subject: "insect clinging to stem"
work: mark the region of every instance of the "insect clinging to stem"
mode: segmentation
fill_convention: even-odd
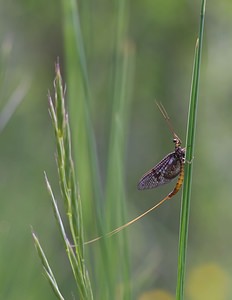
[[[146,173],[143,176],[140,180],[138,184],[138,189],[141,190],[155,188],[164,184],[169,183],[173,179],[179,175],[177,183],[174,189],[167,197],[169,196],[169,199],[175,195],[179,190],[183,182],[184,176],[185,151],[185,148],[181,148],[181,140],[174,131],[170,121],[170,119],[165,109],[162,104],[156,103],[159,109],[167,123],[168,126],[173,135],[173,141],[175,145],[175,150],[163,158],[159,163]]]
[[[173,141],[175,145],[174,151],[165,156],[161,161],[146,173],[142,177],[139,182],[137,186],[139,190],[150,189],[155,188],[168,183],[178,176],[178,179],[172,191],[158,203],[137,217],[133,219],[125,224],[106,234],[104,237],[109,237],[119,232],[123,229],[134,223],[149,213],[157,208],[167,200],[171,199],[180,189],[183,183],[184,177],[185,152],[185,148],[181,148],[181,140],[178,136],[173,129],[170,119],[163,105],[156,102],[156,103],[168,126],[170,131],[173,135]],[[94,242],[102,238],[104,236],[101,236],[84,243],[87,244]]]

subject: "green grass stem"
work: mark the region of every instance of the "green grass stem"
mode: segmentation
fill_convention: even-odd
[[[98,211],[98,207],[96,205],[102,198],[102,192],[99,168],[97,156],[96,145],[90,113],[91,109],[90,108],[92,98],[90,85],[88,77],[87,65],[81,27],[79,8],[76,0],[62,0],[63,22],[63,27],[65,51],[66,79],[69,96],[69,103],[70,121],[72,129],[73,148],[75,155],[75,167],[77,170],[77,177],[82,195],[85,200],[84,206],[83,208],[85,212],[84,215],[89,218],[85,220],[88,225],[88,221],[92,222],[93,218],[93,212],[92,208],[94,207],[94,211]],[[88,185],[85,184],[88,180]]]
[[[122,0],[117,2],[117,30],[115,38],[115,61],[113,73],[113,87],[110,136],[107,168],[106,189],[106,227],[108,232],[117,227],[125,222],[126,209],[125,204],[125,170],[124,166],[125,156],[125,144],[126,140],[129,116],[130,98],[133,69],[133,63],[134,51],[133,46],[127,39],[128,5],[127,1]],[[110,241],[107,241],[107,250],[111,253],[109,263],[111,275],[111,294],[116,296],[116,291],[112,291],[116,288],[117,275],[120,271],[122,277],[123,285],[123,299],[131,299],[129,279],[129,262],[128,241],[125,232],[121,236],[115,237]],[[124,253],[120,258],[116,253],[119,249]]]
[[[191,192],[192,176],[194,153],[195,137],[197,114],[197,107],[199,90],[200,70],[201,56],[202,50],[203,36],[205,13],[205,8],[206,0],[202,0],[201,9],[201,16],[200,21],[199,36],[197,40],[194,59],[192,80],[190,98],[188,121],[187,127],[186,150],[185,178],[183,188],[183,193],[181,209],[180,223],[179,244],[178,267],[178,271],[176,293],[176,300],[183,300],[184,298],[185,273],[186,267],[187,244],[188,236],[189,215],[190,211],[190,200]]]

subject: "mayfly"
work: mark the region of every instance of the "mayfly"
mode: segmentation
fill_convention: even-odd
[[[174,131],[172,126],[168,115],[162,104],[157,104],[157,105],[167,123],[169,128],[173,135],[173,141],[175,145],[175,150],[166,156],[154,167],[146,173],[143,176],[140,180],[138,184],[138,189],[141,190],[155,188],[164,184],[169,183],[173,179],[179,175],[179,177],[175,187],[172,192],[167,195],[168,199],[172,198],[179,190],[183,182],[184,176],[185,149],[181,147],[181,143],[182,143],[180,139]]]
[[[168,126],[170,131],[173,135],[173,140],[175,147],[174,151],[165,156],[159,163],[146,173],[142,177],[139,182],[137,186],[139,190],[150,189],[155,188],[170,182],[172,180],[178,176],[178,179],[175,186],[173,190],[157,204],[140,215],[127,223],[119,227],[105,235],[105,237],[111,236],[117,233],[123,229],[137,221],[146,215],[160,206],[164,202],[172,198],[180,189],[183,183],[184,177],[185,150],[186,149],[181,147],[181,140],[174,131],[169,117],[165,109],[161,103],[160,104],[156,103]],[[86,244],[94,242],[102,238],[102,236],[86,242]]]

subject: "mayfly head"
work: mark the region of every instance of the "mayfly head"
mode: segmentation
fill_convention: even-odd
[[[178,136],[176,134],[175,137],[173,139],[173,143],[175,144],[175,148],[177,148],[181,146],[182,142]]]

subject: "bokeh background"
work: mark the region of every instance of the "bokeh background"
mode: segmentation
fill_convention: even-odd
[[[54,63],[59,55],[61,65],[65,66],[63,43],[61,6],[57,1],[25,1],[0,1],[0,131],[0,193],[1,197],[0,226],[0,299],[56,299],[45,278],[32,241],[31,226],[36,230],[58,277],[61,287],[68,299],[73,299],[70,291],[75,290],[70,269],[57,230],[44,180],[44,169],[48,173],[55,190],[59,193],[54,151],[55,147],[53,132],[48,112],[47,92],[53,89]],[[214,299],[220,300],[232,298],[232,260],[231,253],[232,203],[231,188],[232,178],[231,167],[232,138],[231,105],[232,91],[232,4],[230,0],[218,1],[207,1],[206,18],[202,63],[193,179],[188,254],[186,299]],[[136,186],[140,176],[173,149],[172,138],[161,115],[155,106],[155,99],[161,101],[167,109],[178,135],[185,141],[185,137],[193,58],[199,23],[200,1],[185,1],[136,0],[129,1],[128,40],[133,47],[135,54],[129,125],[127,136],[125,164],[126,172],[126,204],[130,213],[127,218],[138,215],[169,192],[173,185],[167,185],[159,189],[143,192],[137,191]],[[131,266],[131,281],[134,299],[174,299],[177,269],[178,237],[181,192],[176,197],[129,229]],[[86,49],[88,68],[93,98],[91,116],[94,126],[103,181],[105,172],[105,160],[109,138],[107,129],[110,123],[109,113],[111,102],[109,95],[110,84],[109,77],[112,62],[115,9],[115,1],[97,0],[79,1],[81,22]]]

